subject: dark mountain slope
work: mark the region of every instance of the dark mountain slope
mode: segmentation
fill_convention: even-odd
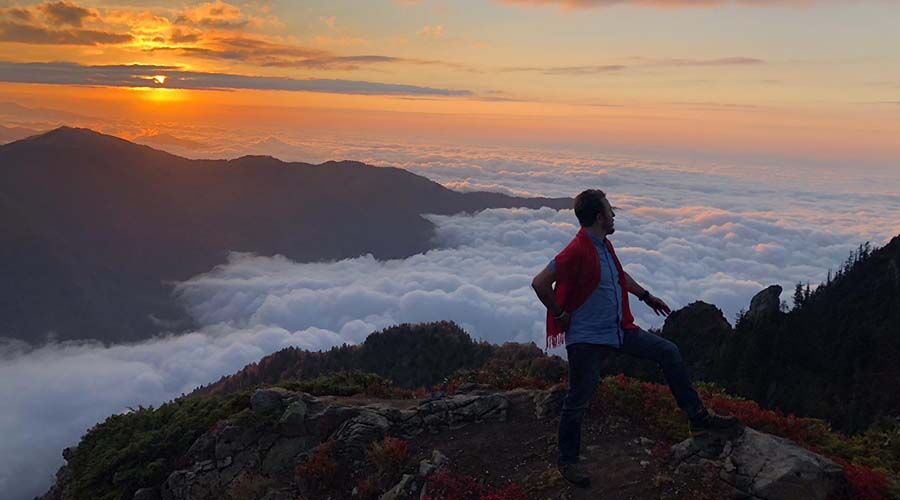
[[[93,338],[109,341],[137,340],[153,335],[163,326],[190,326],[185,315],[170,296],[170,280],[184,280],[224,262],[229,251],[253,252],[262,255],[281,254],[298,261],[334,260],[371,253],[377,258],[398,258],[429,250],[434,227],[421,213],[451,214],[495,207],[572,208],[572,199],[518,198],[496,193],[458,193],[403,169],[376,167],[350,161],[320,164],[286,163],[270,157],[248,156],[233,160],[190,160],[89,130],[64,127],[0,147],[0,218],[8,229],[4,251],[10,278],[0,281],[0,335],[38,342],[51,329],[61,338]]]
[[[660,333],[678,344],[696,379],[717,383],[738,394],[756,400],[765,406],[801,415],[825,419],[844,432],[862,432],[882,418],[895,421],[900,417],[900,260],[900,239],[899,235],[883,247],[873,251],[861,248],[850,256],[834,278],[820,285],[790,311],[782,312],[776,309],[762,315],[752,311],[742,315],[733,330],[715,306],[698,302],[670,315]],[[614,361],[613,370],[647,379],[663,380],[655,366],[623,358]]]

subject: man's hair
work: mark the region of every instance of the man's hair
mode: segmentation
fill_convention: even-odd
[[[604,214],[604,206],[603,201],[606,197],[605,193],[601,190],[597,189],[587,189],[576,196],[574,203],[574,210],[581,226],[586,227],[593,225],[595,222],[598,214]]]

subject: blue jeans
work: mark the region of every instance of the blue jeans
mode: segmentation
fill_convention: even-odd
[[[623,348],[596,344],[578,343],[567,346],[569,372],[569,387],[563,404],[559,426],[559,464],[569,464],[578,462],[581,442],[581,428],[584,413],[593,397],[599,382],[607,356],[613,352],[620,352],[644,359],[655,361],[660,365],[670,389],[678,405],[689,418],[697,415],[704,406],[692,385],[687,370],[677,346],[669,340],[641,329],[624,331]]]

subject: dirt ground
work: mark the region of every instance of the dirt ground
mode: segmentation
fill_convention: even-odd
[[[576,488],[562,479],[555,467],[558,452],[557,435],[559,418],[536,419],[533,404],[515,401],[510,408],[507,422],[488,422],[468,425],[459,429],[417,436],[413,443],[416,462],[430,456],[433,449],[438,449],[449,457],[453,471],[469,475],[495,489],[513,481],[524,487],[529,499],[592,499],[596,500],[667,499],[729,498],[728,492],[710,491],[708,482],[683,478],[673,479],[672,469],[666,462],[667,445],[645,437],[625,419],[613,417],[593,408],[585,417],[582,430],[582,462],[591,477],[591,488]]]

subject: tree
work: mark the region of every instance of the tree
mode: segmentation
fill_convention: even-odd
[[[799,281],[795,286],[795,290],[793,296],[793,307],[795,310],[800,308],[804,301],[804,294],[802,285]]]

